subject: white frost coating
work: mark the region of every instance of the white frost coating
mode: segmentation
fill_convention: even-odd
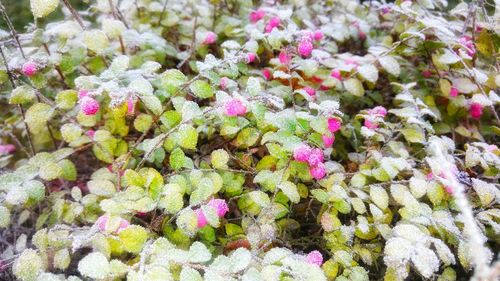
[[[434,170],[437,167],[433,167],[433,174],[441,174],[440,180],[446,185],[452,187],[452,196],[456,199],[456,203],[463,216],[465,225],[464,230],[466,237],[468,237],[472,250],[470,254],[472,261],[475,266],[475,272],[473,278],[470,280],[480,280],[489,272],[488,265],[491,258],[491,254],[484,246],[485,239],[474,219],[474,216],[470,205],[464,193],[464,188],[462,184],[458,182],[453,172],[457,170],[452,158],[443,151],[443,141],[451,141],[446,138],[439,138],[434,136],[430,138],[428,150],[433,159],[432,160],[440,164],[440,168],[439,172]]]

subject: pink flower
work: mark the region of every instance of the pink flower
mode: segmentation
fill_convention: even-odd
[[[470,36],[464,35],[459,39],[459,43],[465,47],[467,52],[469,56],[474,56],[476,52],[475,46],[473,40],[472,42],[472,38]]]
[[[323,264],[323,257],[321,253],[319,251],[315,250],[307,254],[306,259],[307,263],[315,265],[320,266]]]
[[[332,77],[340,81],[342,80],[342,78],[340,70],[336,69],[334,69],[331,73],[331,77]]]
[[[0,145],[0,155],[6,154],[10,154],[16,151],[16,147],[12,144],[7,144],[3,145]]]
[[[426,176],[426,180],[429,181],[433,179],[434,178],[434,174],[431,172],[429,172]]]
[[[445,186],[445,189],[446,193],[451,194],[453,194],[453,189],[454,191],[453,187],[449,186]]]
[[[89,138],[93,139],[95,135],[95,131],[91,129],[89,130],[85,133]]]
[[[208,203],[207,205],[212,207],[217,210],[216,211],[216,212],[219,217],[224,217],[224,216],[229,210],[228,206],[225,200],[223,199],[211,199]]]
[[[246,114],[247,110],[246,106],[243,104],[241,100],[237,99],[231,99],[230,101],[226,102],[225,107],[225,112],[227,116],[242,116]]]
[[[316,148],[311,151],[311,153],[308,158],[307,160],[309,165],[313,167],[323,162],[324,158],[323,157],[323,153],[321,149],[317,148]]]
[[[262,19],[265,15],[265,11],[261,9],[258,9],[258,10],[250,12],[249,16],[249,20],[253,23],[255,23]]]
[[[384,15],[390,13],[391,9],[389,6],[383,6],[381,9],[381,14]]]
[[[335,140],[335,136],[333,134],[331,137],[327,135],[322,135],[323,145],[324,143],[325,148],[328,148],[332,147],[333,144]]]
[[[89,92],[86,90],[79,90],[78,93],[78,99],[82,99],[84,97],[88,96]]]
[[[385,107],[381,106],[377,106],[370,110],[369,109],[369,114],[372,115],[379,115],[383,117],[385,117],[387,113],[387,111]]]
[[[272,74],[270,70],[266,68],[262,70],[262,74],[266,80],[271,80],[272,78]]]
[[[432,71],[428,70],[424,70],[423,72],[422,70],[422,75],[424,78],[428,78],[432,77]]]
[[[94,115],[98,112],[99,108],[100,107],[98,102],[93,98],[88,96],[86,96],[81,99],[80,100],[80,105],[81,109],[85,115]]]
[[[229,78],[225,77],[222,77],[220,80],[219,85],[221,89],[225,90],[227,87],[228,81],[229,83]]]
[[[459,92],[457,88],[453,86],[452,86],[449,93],[450,97],[457,97]]]
[[[197,217],[197,226],[198,228],[202,228],[208,224],[207,218],[206,217],[201,208],[199,208],[194,211]]]
[[[135,102],[134,98],[130,97],[127,101],[127,114],[131,115],[134,114],[135,110]]]
[[[328,124],[328,128],[330,132],[334,133],[339,130],[340,130],[341,126],[341,121],[335,118],[329,118],[327,122]]]
[[[469,112],[471,117],[475,119],[479,119],[481,116],[483,112],[483,108],[481,104],[477,103],[472,103],[470,106]]]
[[[359,64],[356,60],[351,58],[347,58],[345,61],[345,64],[348,65],[352,65],[359,66]]]
[[[321,30],[317,30],[315,31],[314,31],[313,35],[313,39],[316,41],[320,41],[323,37],[323,32]]]
[[[364,126],[368,128],[369,129],[374,129],[378,128],[378,124],[377,124],[373,122],[369,119],[365,119],[364,122]]]
[[[265,27],[265,31],[266,33],[270,33],[274,28],[278,27],[281,23],[281,22],[280,18],[275,16],[271,18]]]
[[[312,152],[312,149],[306,144],[301,144],[301,145],[295,148],[293,153],[294,159],[295,160],[301,162],[307,162]]]
[[[326,176],[326,172],[325,165],[322,163],[320,163],[312,168],[311,166],[309,170],[311,175],[314,179],[319,180],[325,177]]]
[[[256,57],[256,54],[254,53],[248,53],[246,57],[246,59],[247,63],[251,63],[255,61]]]
[[[217,39],[217,35],[214,32],[210,31],[206,33],[205,38],[202,43],[206,45],[209,45],[215,43]]]
[[[309,96],[314,97],[316,94],[316,90],[314,88],[308,87],[304,87],[303,89]]]
[[[299,54],[303,57],[308,57],[311,55],[313,48],[313,46],[311,42],[308,38],[302,38],[298,45],[297,50]]]
[[[286,50],[281,50],[279,54],[279,59],[280,63],[284,65],[288,65],[290,63],[291,59],[291,57]]]
[[[36,74],[38,69],[37,70],[37,65],[35,62],[31,61],[26,61],[22,66],[22,73],[27,76],[30,77]]]

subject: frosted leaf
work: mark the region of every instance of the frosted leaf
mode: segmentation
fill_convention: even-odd
[[[300,200],[300,196],[298,192],[298,190],[295,184],[286,180],[278,185],[278,188],[282,190],[285,195],[289,198],[291,202],[296,203],[298,203]]]
[[[255,96],[259,94],[262,90],[260,82],[260,80],[254,77],[250,77],[247,81],[247,91],[250,95]]]
[[[384,263],[389,267],[398,268],[396,267],[404,266],[410,260],[413,250],[413,245],[407,240],[400,238],[393,238],[388,240],[385,246],[384,251]]]
[[[233,252],[230,257],[231,271],[234,273],[241,271],[248,267],[252,259],[251,253],[245,248],[239,248]]]
[[[107,259],[104,255],[99,252],[93,252],[84,257],[78,264],[78,270],[82,275],[90,278],[99,279],[103,279],[107,276],[110,271],[110,267],[109,263]]]
[[[123,32],[126,28],[124,24],[120,21],[115,19],[111,19],[107,18],[109,19],[103,19],[102,24],[102,28],[105,34],[110,38],[115,39],[119,37]]]
[[[394,184],[390,186],[390,188],[391,194],[395,201],[400,204],[404,206],[416,205],[418,202],[409,191],[407,187],[403,185],[399,184]]]
[[[71,123],[68,123],[61,126],[61,134],[64,140],[69,143],[75,140],[81,136],[83,131],[79,125]]]
[[[243,281],[264,281],[264,280],[260,272],[255,268],[250,268],[250,269],[246,271],[243,275],[241,279]]]
[[[393,232],[395,236],[400,237],[413,242],[417,242],[425,237],[425,234],[417,227],[413,225],[409,224],[399,224],[393,228]]]
[[[424,196],[427,192],[427,181],[424,179],[418,178],[414,176],[414,177],[411,178],[410,181],[409,185],[411,192],[415,198],[420,198]]]
[[[400,72],[400,66],[396,59],[393,57],[389,56],[385,56],[378,59],[378,60],[380,64],[384,69],[385,71],[394,76],[399,76]]]
[[[110,197],[114,194],[116,193],[116,188],[112,182],[108,180],[100,179],[95,179],[97,180],[92,180],[86,183],[90,192],[91,193],[99,196]]]
[[[448,266],[452,264],[455,264],[455,258],[453,254],[448,247],[442,240],[434,238],[431,239],[431,240],[438,256],[443,263]]]
[[[434,272],[436,272],[439,268],[439,261],[437,257],[433,251],[423,246],[418,246],[413,250],[415,251],[411,258],[413,264],[422,275],[426,278],[430,278]]]
[[[35,18],[41,18],[46,16],[53,12],[58,6],[59,4],[59,0],[30,0],[30,4],[31,10]]]
[[[180,275],[180,281],[203,281],[203,279],[200,273],[196,270],[187,266],[183,266]]]
[[[9,99],[9,104],[22,104],[27,103],[33,100],[36,96],[35,92],[31,87],[24,85],[17,87],[13,90],[12,89],[11,95]]]
[[[109,45],[109,41],[108,38],[104,32],[99,30],[91,30],[87,31],[83,31],[83,42],[86,47],[90,50],[98,54],[103,54],[106,49]]]
[[[128,56],[124,55],[120,55],[116,57],[115,57],[112,62],[110,68],[114,73],[121,73],[127,70],[129,66],[129,63],[130,59]]]
[[[344,81],[344,86],[347,91],[353,95],[359,97],[363,96],[365,93],[363,86],[360,80],[353,78],[351,78]]]
[[[384,210],[388,207],[389,197],[387,193],[384,188],[378,185],[372,185],[370,188],[370,196],[372,200],[380,209]]]
[[[203,243],[196,241],[191,246],[189,250],[189,259],[188,257],[189,262],[196,263],[203,263],[209,261],[211,258],[211,254],[208,249]]]
[[[500,193],[499,192],[497,188],[492,184],[483,181],[478,179],[473,178],[472,181],[473,187],[477,194],[481,202],[482,207],[483,206],[487,206],[495,200],[496,195]]]
[[[10,210],[3,206],[0,206],[0,228],[5,228],[9,226],[10,222]]]
[[[36,103],[29,108],[26,112],[25,117],[26,122],[29,128],[32,133],[39,133],[45,129],[45,125],[48,120],[53,116],[54,110],[50,105],[43,103]]]
[[[57,251],[54,256],[54,262],[53,260],[54,266],[54,267],[58,269],[65,270],[69,266],[71,259],[68,249],[64,248],[62,249]]]
[[[292,254],[293,253],[289,250],[285,248],[272,248],[272,249],[268,251],[264,257],[263,261],[262,263],[266,265],[274,264],[275,263],[279,261]]]
[[[35,281],[37,277],[43,270],[42,265],[44,264],[41,258],[34,249],[25,249],[21,254],[14,264],[12,270],[16,277],[23,281]]]
[[[61,278],[59,276],[52,273],[44,272],[39,275],[36,280],[39,281],[61,281]]]
[[[375,66],[371,64],[367,64],[367,65],[360,66],[358,70],[363,79],[364,79],[371,83],[376,83],[376,82],[378,79],[378,70]]]
[[[14,188],[10,190],[5,197],[5,201],[10,204],[13,205],[20,205],[25,203],[28,199],[28,195],[26,191],[20,188]]]

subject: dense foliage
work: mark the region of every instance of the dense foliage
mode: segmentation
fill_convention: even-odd
[[[66,0],[31,0],[29,6],[35,21],[23,30],[14,27],[3,3],[0,8],[6,29],[1,31],[0,100],[0,279],[29,281],[82,280],[247,280],[457,280],[497,280],[500,270],[497,260],[500,238],[499,148],[500,122],[498,115],[500,79],[500,1],[475,1],[449,6],[446,0],[419,0],[390,3],[331,0],[250,1],[244,0],[93,0],[76,9]],[[45,18],[63,12],[62,20]]]

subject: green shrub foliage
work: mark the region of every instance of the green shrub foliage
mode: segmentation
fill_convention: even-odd
[[[14,30],[4,6],[0,6],[6,29],[1,31],[0,112],[0,278],[25,281],[86,280],[175,280],[188,281],[249,280],[442,280],[494,280],[500,230],[499,189],[500,162],[498,113],[500,80],[499,1],[473,1],[448,4],[446,0],[410,0],[388,3],[376,1],[332,0],[249,1],[238,0],[90,0],[74,9],[67,0],[31,0],[29,7],[35,21],[22,30]],[[62,19],[54,19],[54,14],[63,13]]]

